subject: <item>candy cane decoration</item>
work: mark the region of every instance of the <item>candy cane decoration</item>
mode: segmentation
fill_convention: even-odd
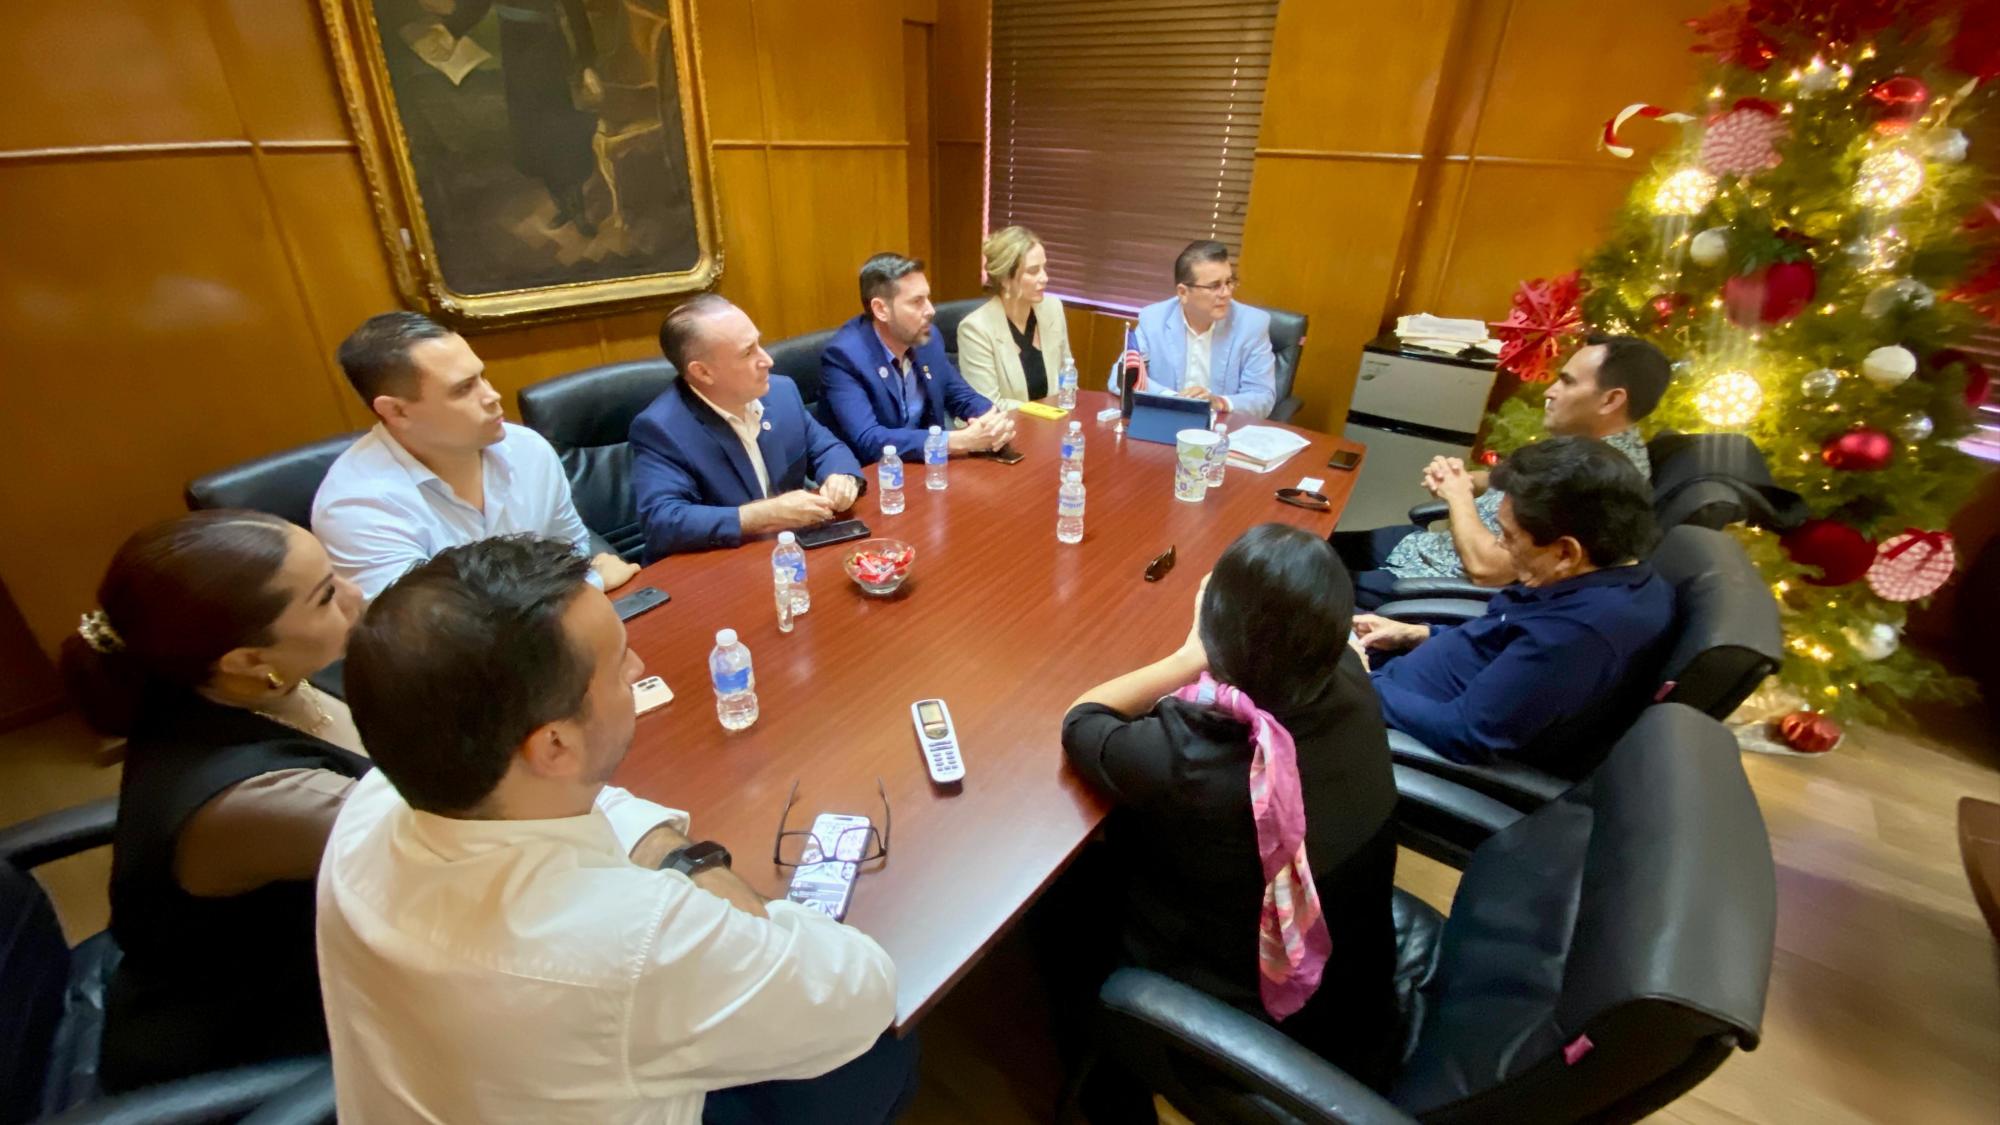
[[[1632,117],[1639,116],[1668,123],[1683,123],[1695,120],[1691,114],[1669,111],[1661,107],[1643,103],[1636,103],[1626,107],[1604,124],[1599,143],[1602,149],[1621,159],[1632,157],[1634,149],[1618,144],[1618,130]]]

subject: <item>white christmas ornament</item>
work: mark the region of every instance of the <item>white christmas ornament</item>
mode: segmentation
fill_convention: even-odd
[[[1969,146],[1967,138],[1960,129],[1947,129],[1935,134],[1930,143],[1928,155],[1934,160],[1944,163],[1960,163],[1966,158]]]
[[[1874,349],[1862,361],[1862,374],[1872,383],[1879,387],[1887,388],[1899,385],[1915,374],[1917,364],[1915,356],[1906,348],[1892,345]]]
[[[1897,435],[1905,441],[1913,444],[1922,442],[1931,436],[1935,428],[1933,420],[1927,415],[1921,412],[1911,412],[1902,417],[1895,428]]]
[[[1912,278],[1903,278],[1879,287],[1869,294],[1863,303],[1863,314],[1872,318],[1881,318],[1897,308],[1906,306],[1914,310],[1929,309],[1934,302],[1934,293],[1928,286]]]
[[[1728,247],[1727,228],[1717,227],[1699,232],[1692,239],[1689,246],[1689,255],[1695,263],[1705,266],[1712,266],[1722,261],[1726,255]]]
[[[1899,630],[1895,626],[1885,623],[1875,623],[1863,628],[1847,627],[1842,632],[1856,654],[1864,660],[1873,662],[1882,660],[1896,652],[1900,646]]]
[[[1805,397],[1816,400],[1825,400],[1834,395],[1840,384],[1842,373],[1833,369],[1821,368],[1812,371],[1801,377],[1800,390]]]
[[[1827,65],[1819,56],[1814,56],[1807,65],[1797,72],[1800,95],[1808,98],[1816,97],[1830,91],[1843,82],[1846,76],[1842,73],[1846,68]]]

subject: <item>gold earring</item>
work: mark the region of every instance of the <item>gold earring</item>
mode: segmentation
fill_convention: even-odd
[[[265,677],[267,684],[274,690],[283,690],[286,686],[285,681],[277,675],[276,671],[267,671]]]

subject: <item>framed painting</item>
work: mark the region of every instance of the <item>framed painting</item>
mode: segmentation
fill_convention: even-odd
[[[714,285],[723,268],[692,0],[320,0],[343,93],[396,284],[406,300],[464,328],[570,317],[643,306]]]

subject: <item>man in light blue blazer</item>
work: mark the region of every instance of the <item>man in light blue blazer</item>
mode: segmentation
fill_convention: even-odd
[[[861,467],[843,443],[808,413],[792,380],[771,374],[772,362],[750,317],[725,299],[708,293],[671,311],[660,329],[662,349],[681,376],[635,419],[630,429],[635,503],[645,531],[647,563],[672,553],[734,546],[759,535],[816,525],[851,507],[862,489]]]
[[[1176,296],[1141,309],[1137,322],[1138,356],[1123,355],[1113,366],[1109,387],[1118,393],[1123,367],[1133,360],[1140,364],[1142,379],[1134,389],[1211,401],[1215,410],[1249,418],[1266,418],[1276,401],[1274,352],[1269,337],[1270,314],[1233,300],[1238,281],[1228,248],[1218,241],[1202,240],[1190,243],[1175,260]]]

